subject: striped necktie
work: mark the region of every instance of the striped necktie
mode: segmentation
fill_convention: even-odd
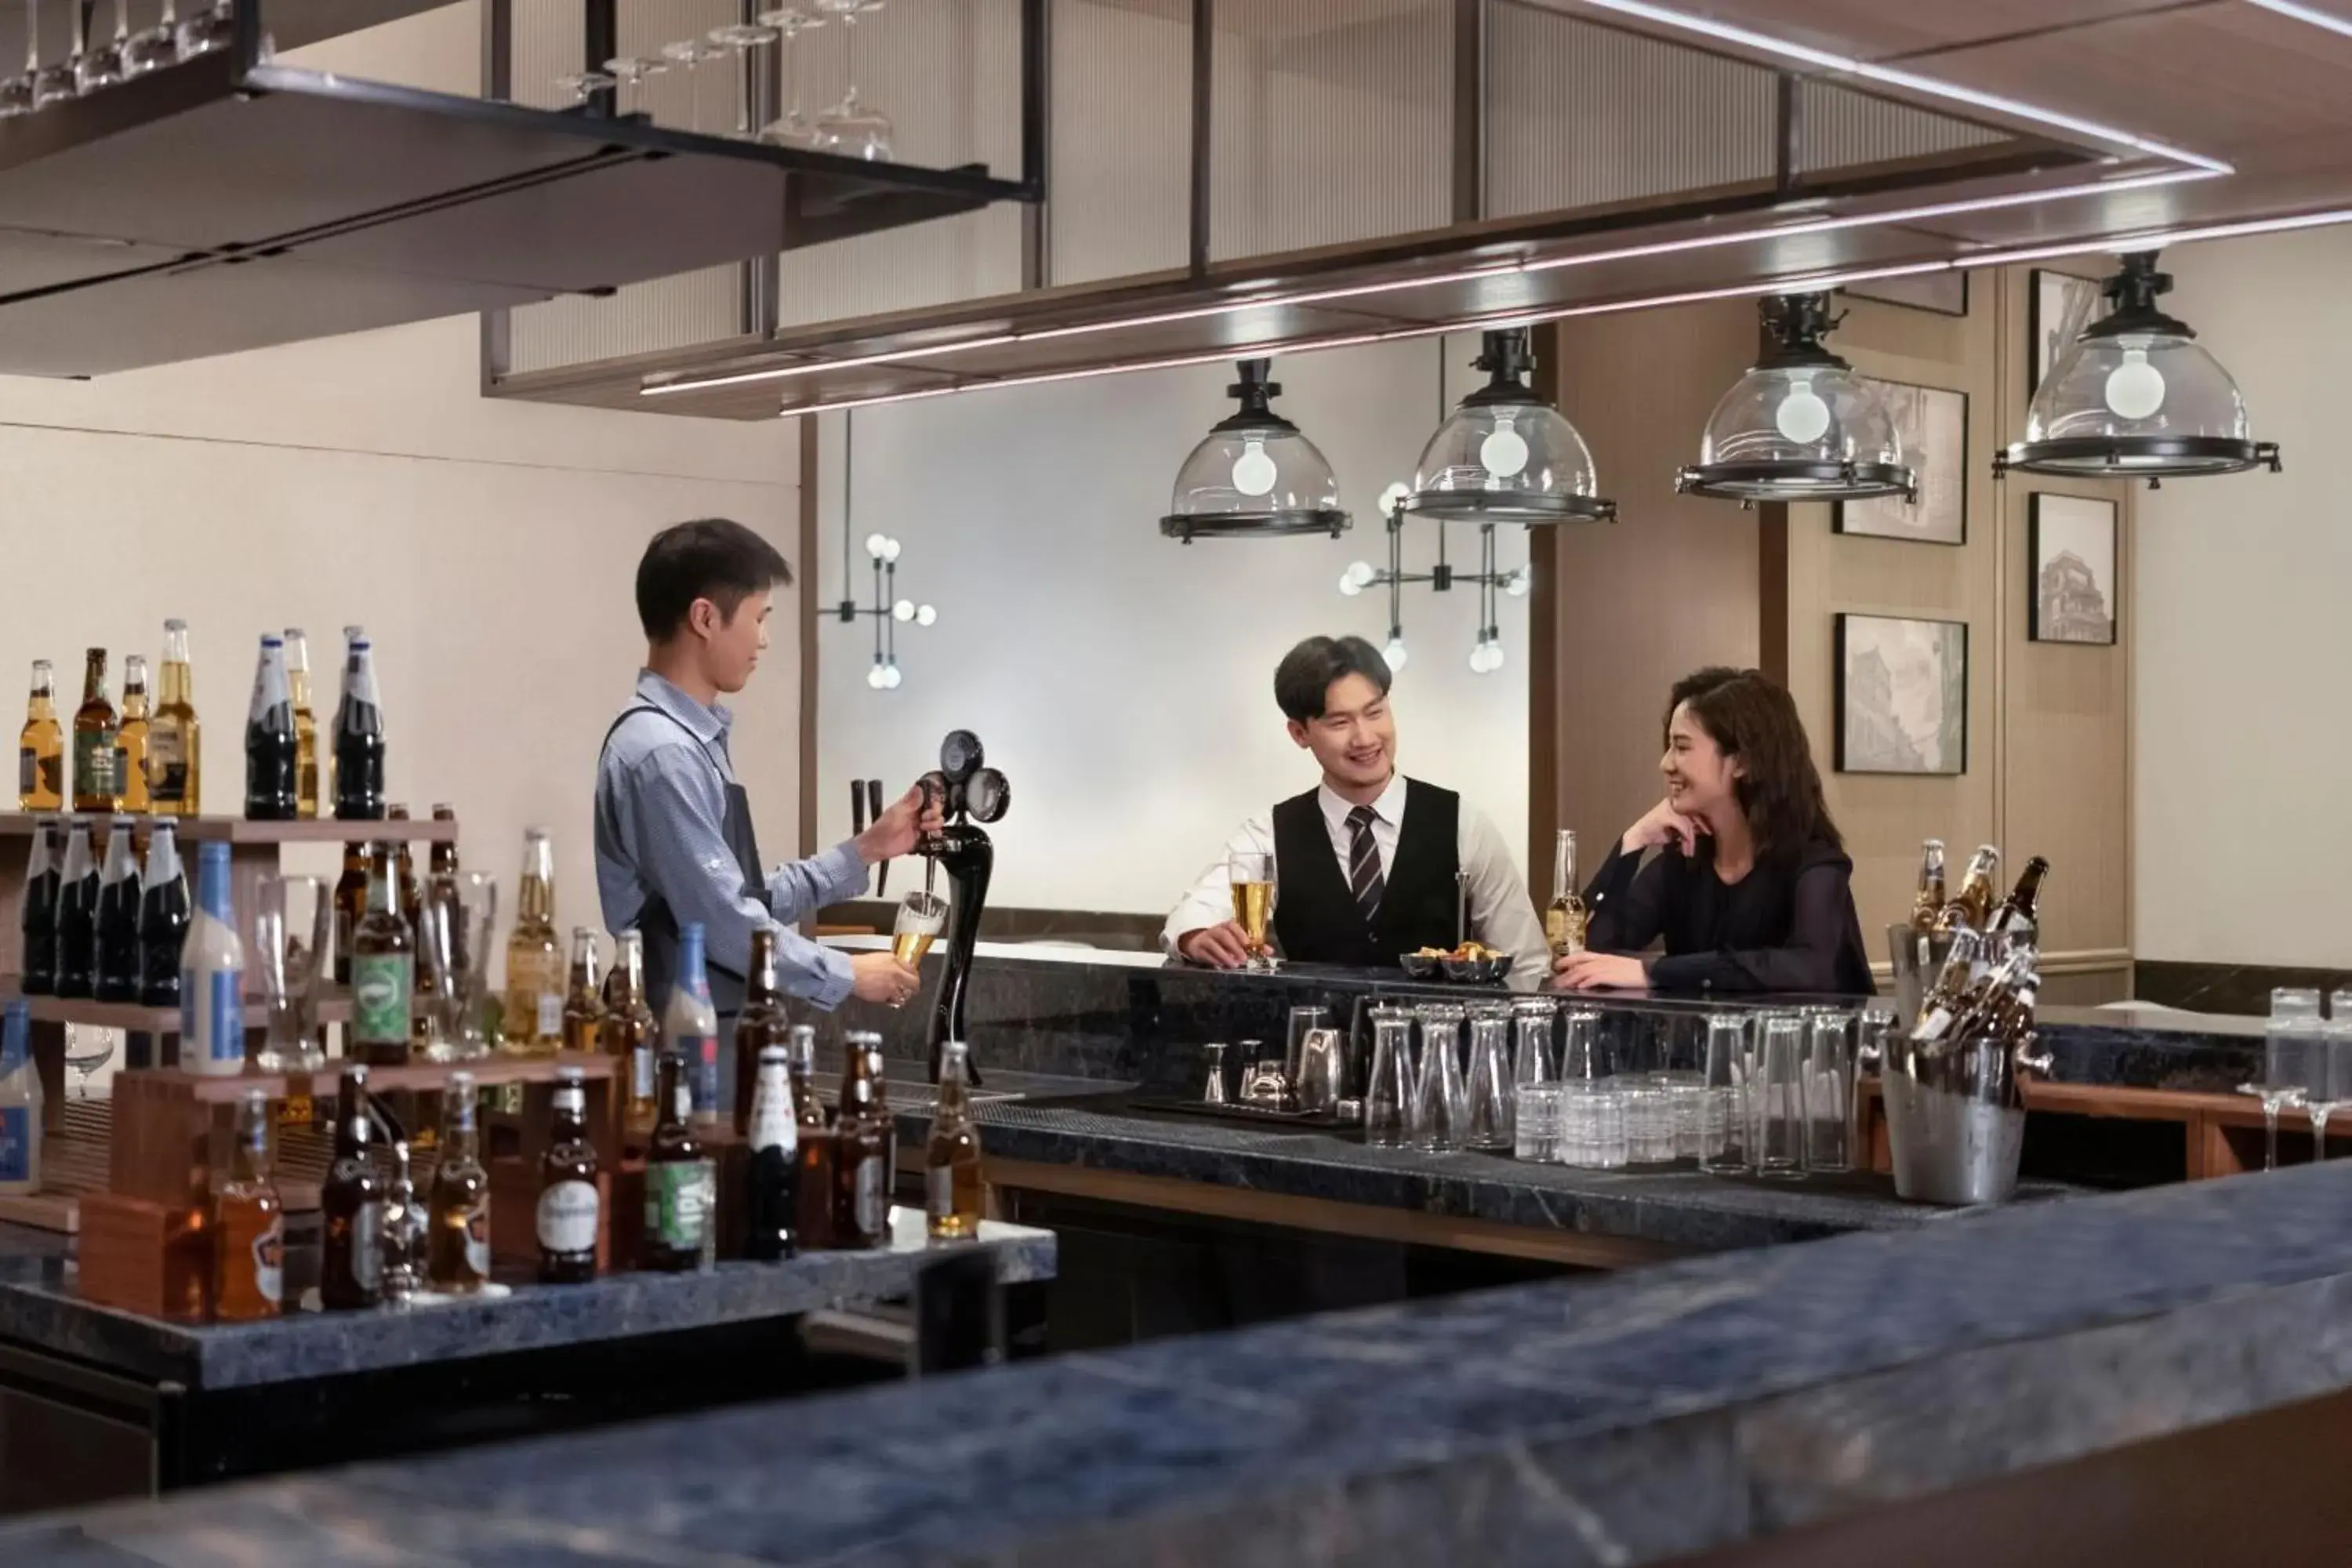
[[[1370,807],[1360,806],[1351,811],[1347,820],[1350,830],[1349,880],[1351,893],[1369,931],[1375,926],[1384,890],[1384,885],[1378,848],[1371,828],[1376,815]]]

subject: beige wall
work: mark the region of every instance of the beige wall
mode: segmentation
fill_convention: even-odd
[[[37,656],[54,660],[71,705],[86,645],[111,650],[116,696],[125,652],[158,657],[162,619],[179,615],[191,623],[210,812],[242,806],[242,727],[258,634],[294,623],[307,627],[329,689],[342,624],[362,622],[375,637],[391,731],[389,779],[394,798],[457,805],[469,859],[511,886],[523,826],[546,825],[557,837],[560,921],[598,924],[590,858],[590,794],[597,744],[643,654],[630,598],[634,563],[646,537],[662,522],[714,512],[736,516],[790,547],[796,508],[795,447],[787,429],[480,400],[476,321],[466,318],[79,383],[0,377],[0,469],[10,477],[0,547],[14,570],[0,632],[0,671],[14,682]],[[790,849],[796,808],[796,637],[791,596],[780,599],[774,653],[740,710],[737,756],[772,855]],[[470,92],[478,58],[478,17],[461,5],[304,54],[302,62]]]
[[[2167,302],[2239,381],[2258,437],[2280,442],[2285,471],[2173,482],[2142,496],[2136,763],[2139,811],[2135,852],[2140,952],[2149,959],[2342,967],[2352,957],[2343,893],[2352,865],[2352,819],[2340,805],[2352,768],[2352,730],[2344,718],[2344,677],[2352,668],[2352,525],[2347,525],[2342,471],[2352,400],[2340,366],[2352,328],[2343,281],[2352,274],[2352,230],[2330,229],[2182,247],[2163,257],[2179,287]]]

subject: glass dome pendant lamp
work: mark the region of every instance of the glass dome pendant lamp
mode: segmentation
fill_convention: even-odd
[[[1718,401],[1703,433],[1699,462],[1677,471],[1676,491],[1742,502],[1842,500],[1889,496],[1916,500],[1916,477],[1884,402],[1822,340],[1836,325],[1826,292],[1767,296],[1759,310],[1772,345]]]
[[[1526,327],[1486,331],[1475,367],[1489,373],[1488,384],[1468,394],[1439,427],[1423,450],[1411,489],[1399,505],[1406,514],[1445,521],[1537,525],[1615,520],[1616,502],[1599,497],[1593,459],[1581,437],[1552,404],[1538,395],[1525,379],[1535,364]]]
[[[1216,424],[1186,458],[1177,476],[1170,512],[1161,519],[1161,533],[1188,544],[1197,538],[1254,538],[1319,533],[1336,537],[1350,526],[1329,462],[1294,424],[1273,412],[1270,403],[1283,389],[1269,380],[1270,359],[1239,361],[1237,382],[1226,390],[1238,403],[1237,412]]]
[[[2260,467],[2277,472],[2281,467],[2277,444],[2252,440],[2244,401],[2234,381],[2184,323],[2158,310],[2156,300],[2172,288],[2172,278],[2157,269],[2157,251],[2125,254],[2120,270],[2102,286],[2111,312],[2085,328],[2053,364],[2032,399],[2023,438],[1994,457],[1996,477],[2013,469],[2038,474],[2149,479],[2235,473]]]

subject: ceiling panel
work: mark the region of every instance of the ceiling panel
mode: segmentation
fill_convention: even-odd
[[[1870,60],[1886,60],[1974,42],[2051,32],[2108,18],[2174,8],[2181,0],[1966,0],[1932,5],[1917,0],[1709,0],[1689,10],[1780,40]],[[1575,0],[1533,0],[1549,8],[1607,19],[1612,13]],[[1689,37],[1672,29],[1643,26],[1663,36]],[[1644,26],[1630,18],[1618,18],[1623,25]]]

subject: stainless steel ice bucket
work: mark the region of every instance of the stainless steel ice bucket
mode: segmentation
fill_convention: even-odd
[[[1903,1032],[1890,1030],[1884,1046],[1882,1088],[1896,1192],[1905,1200],[1958,1205],[2000,1203],[2012,1196],[2017,1184],[2025,1118],[2020,1072],[2047,1072],[2049,1056],[2032,1054],[2032,1036],[2013,1046],[1992,1037],[1916,1045]]]

